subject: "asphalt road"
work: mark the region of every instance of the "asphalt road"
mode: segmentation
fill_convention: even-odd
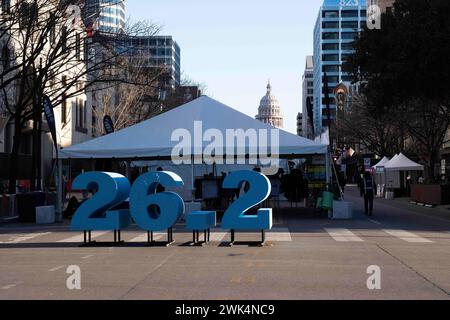
[[[363,203],[354,190],[348,190],[346,199],[354,201],[357,213],[355,219],[350,221],[337,221],[315,218],[304,218],[292,216],[277,217],[274,230],[268,234],[268,241],[265,247],[255,246],[242,241],[258,241],[259,234],[237,233],[237,240],[243,242],[230,248],[227,244],[231,236],[223,230],[213,230],[211,243],[202,247],[192,247],[188,245],[192,235],[184,230],[182,225],[176,225],[174,237],[177,242],[169,247],[145,247],[145,234],[136,227],[122,233],[122,238],[128,242],[122,246],[78,247],[83,238],[77,233],[68,232],[68,225],[39,227],[26,225],[0,225],[0,299],[375,299],[450,299],[450,220],[432,216],[425,209],[383,200],[376,201],[374,216],[369,219],[362,214]],[[381,272],[381,289],[369,290],[367,286],[367,267],[377,265]],[[67,267],[76,265],[80,268],[80,290],[68,290],[66,283],[68,278]],[[98,243],[112,241],[112,233],[93,233]],[[156,236],[163,240],[163,235]]]

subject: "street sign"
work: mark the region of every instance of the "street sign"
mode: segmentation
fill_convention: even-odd
[[[367,169],[371,167],[371,159],[369,158],[364,158],[364,165],[365,169]]]

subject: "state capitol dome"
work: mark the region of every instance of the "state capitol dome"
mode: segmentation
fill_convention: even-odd
[[[258,111],[258,116],[257,114],[256,119],[262,122],[273,126],[277,128],[283,128],[283,117],[281,112],[281,108],[277,99],[273,96],[271,92],[272,88],[270,82],[269,82],[267,86],[267,92],[265,96],[261,99]]]

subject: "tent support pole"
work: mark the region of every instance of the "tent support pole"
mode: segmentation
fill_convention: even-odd
[[[63,193],[63,189],[62,168],[62,159],[58,159],[57,162],[57,180],[56,178],[57,184],[57,189],[56,210],[57,215],[56,213],[57,219],[56,217],[57,222],[62,222],[63,218],[63,211],[64,201],[63,197],[64,197]]]
[[[195,197],[195,191],[194,186],[195,188],[195,183],[194,178],[195,180],[194,171],[194,155],[191,155],[191,190],[192,196],[191,203],[194,203]]]
[[[327,185],[331,184],[331,151],[329,150],[326,155],[326,181]]]
[[[327,153],[326,156],[326,182],[327,186],[326,189],[330,191],[331,189],[332,184],[331,173],[331,148],[329,148]],[[331,219],[332,217],[332,211],[330,210],[328,210],[328,218]]]

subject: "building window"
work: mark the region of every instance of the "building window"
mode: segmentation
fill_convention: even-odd
[[[76,52],[76,59],[79,61],[83,60],[81,58],[81,38],[79,33],[77,33],[76,36],[76,42],[75,46]]]
[[[341,17],[344,18],[357,18],[358,16],[358,10],[345,10],[341,12]]]
[[[67,100],[65,92],[62,96],[61,111],[61,123],[63,124],[67,124]],[[66,90],[67,82],[67,77],[65,76],[62,77],[62,82],[63,90]]]
[[[338,61],[339,59],[339,55],[333,54],[325,54],[323,55],[322,56],[322,61]]]
[[[358,29],[359,27],[359,25],[357,21],[343,21],[341,27],[343,28]]]
[[[11,0],[2,0],[2,13],[10,13],[10,10]]]
[[[61,45],[63,53],[67,48],[67,41],[68,29],[65,25],[62,29],[61,38]]]
[[[339,65],[326,65],[322,67],[322,71],[325,72],[339,72]]]
[[[342,39],[352,39],[352,40],[356,38],[358,34],[359,33],[353,32],[345,32],[343,33],[342,34]]]
[[[76,98],[75,99],[76,121],[76,130],[83,133],[87,133],[86,127],[86,102],[82,99],[78,97]]]
[[[75,99],[76,122],[76,130],[82,133],[87,133],[87,124],[86,105],[86,101],[81,98],[81,97],[77,96]],[[76,91],[77,89],[78,94],[80,94],[82,89],[83,89],[83,83],[79,82],[76,86]]]
[[[353,47],[353,43],[351,42],[349,43],[342,43],[341,45],[341,49],[344,50],[351,50],[355,49]]]
[[[4,45],[2,49],[1,56],[3,68],[6,69],[10,67],[10,51],[7,45]]]
[[[37,22],[38,18],[38,4],[36,3],[32,3],[24,2],[20,4],[19,21],[19,29],[23,29],[29,25],[29,24],[33,24]]]
[[[325,29],[338,29],[339,27],[339,22],[323,22],[322,27]]]
[[[326,43],[322,45],[322,50],[339,50],[339,44],[335,43]]]
[[[322,16],[324,18],[339,18],[339,11],[323,11]]]
[[[335,39],[339,39],[339,33],[323,33],[322,35],[322,39],[325,40]]]

